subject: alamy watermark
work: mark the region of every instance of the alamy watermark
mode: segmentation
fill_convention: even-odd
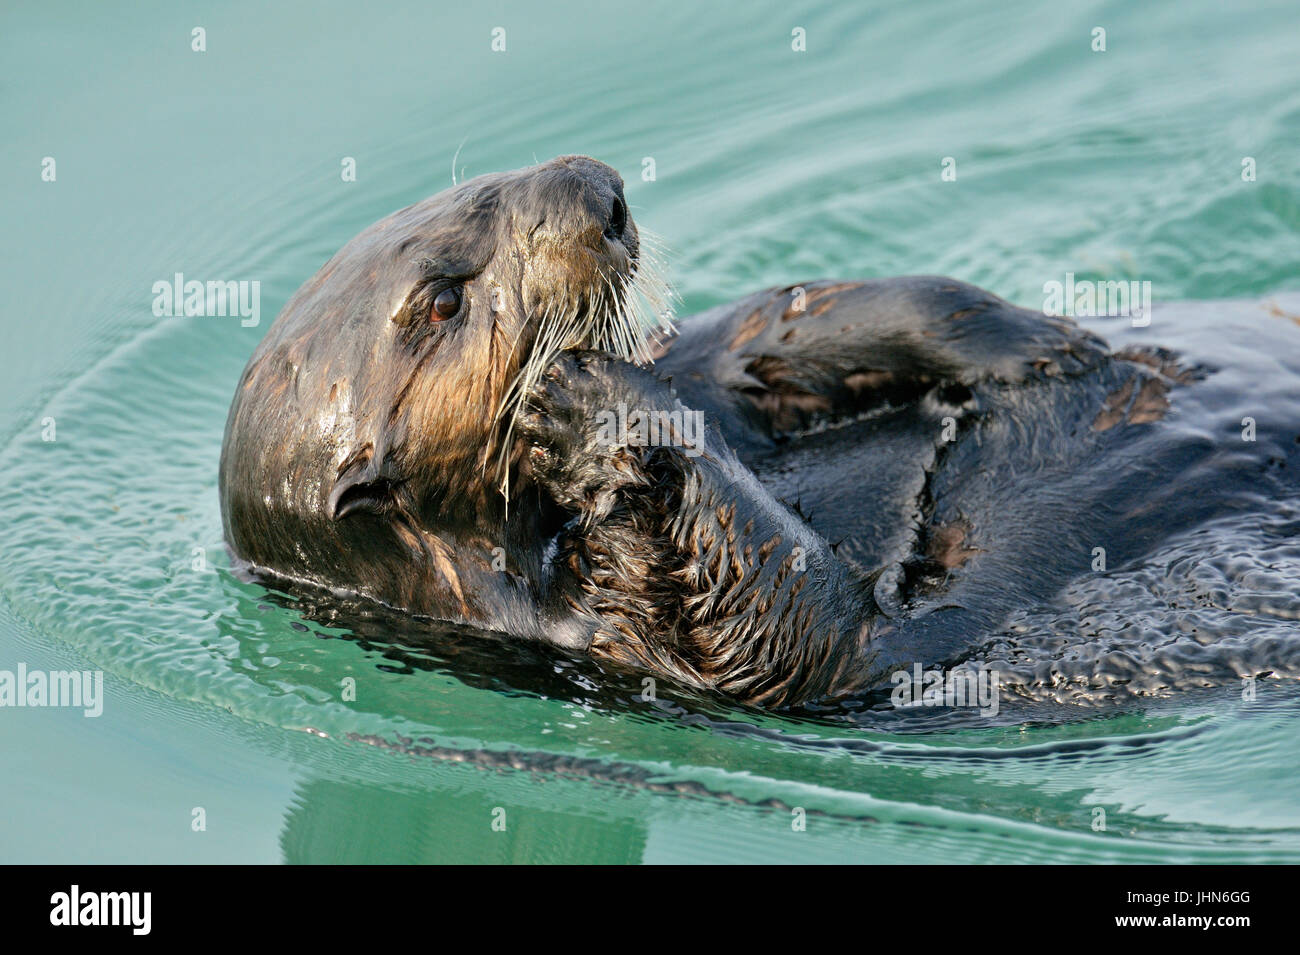
[[[1152,285],[1151,281],[1108,281],[1076,280],[1073,272],[1067,272],[1064,283],[1054,280],[1043,283],[1044,302],[1042,311],[1048,315],[1067,317],[1131,317],[1133,327],[1148,327],[1151,319]]]
[[[911,670],[896,670],[890,677],[895,686],[889,698],[895,707],[977,707],[982,715],[987,717],[996,716],[999,709],[999,674],[996,670],[965,668],[947,670],[937,669],[923,670],[920,663],[914,663]]]
[[[151,892],[145,891],[99,892],[83,891],[79,885],[73,884],[68,892],[56,892],[51,897],[50,924],[54,926],[129,926],[135,936],[148,935],[151,930]]]
[[[598,441],[607,446],[657,447],[662,446],[680,447],[689,458],[701,454],[704,435],[704,411],[687,409],[680,406],[674,411],[629,409],[625,402],[620,402],[615,410],[600,411],[596,416],[599,424]]]
[[[160,280],[153,283],[152,290],[154,297],[152,308],[155,317],[240,317],[242,327],[256,327],[260,321],[260,280],[212,281],[185,280],[183,273],[177,272],[171,281]]]
[[[60,707],[81,708],[85,717],[99,717],[103,711],[103,671],[56,671],[28,670],[26,663],[19,663],[14,671],[0,669],[0,707]]]

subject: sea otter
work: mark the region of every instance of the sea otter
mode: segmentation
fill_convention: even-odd
[[[977,287],[941,276],[810,283],[766,290],[682,321],[678,332],[665,317],[663,288],[613,169],[588,157],[566,156],[521,171],[481,176],[393,214],[356,236],[292,297],[247,364],[230,410],[219,470],[225,538],[240,567],[264,577],[364,596],[409,613],[557,646],[763,706],[802,705],[872,690],[901,668],[959,660],[1004,621],[1010,610],[1047,597],[1094,566],[1098,547],[1115,563],[1137,556],[1189,516],[1231,511],[1239,494],[1216,481],[1213,443],[1160,426],[1174,391],[1199,376],[1160,348],[1115,351],[1071,321],[1016,307]]]

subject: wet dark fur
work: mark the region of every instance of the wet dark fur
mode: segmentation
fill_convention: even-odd
[[[529,397],[530,409],[507,452],[513,480],[509,511],[485,463],[504,438],[493,408],[519,361],[506,339],[529,336],[539,301],[590,296],[593,260],[635,268],[635,230],[612,245],[599,239],[620,184],[608,167],[571,157],[518,173],[484,177],[396,214],[356,238],[293,298],[249,363],[231,411],[220,474],[223,511],[231,550],[253,570],[355,593],[418,614],[559,646],[764,705],[800,704],[867,690],[914,661],[930,666],[968,656],[1017,606],[1046,597],[1087,568],[1092,546],[1105,545],[1114,563],[1142,552],[1185,517],[1233,507],[1203,466],[1213,449],[1160,426],[1173,392],[1196,377],[1166,352],[1115,353],[1068,320],[1046,318],[951,278],[917,277],[772,289],[689,319],[650,371],[586,350],[562,358]],[[702,408],[708,421],[704,452],[600,444],[594,418],[621,402],[638,409]],[[433,294],[450,281],[464,281],[472,304],[464,322],[443,328],[423,321]],[[1137,461],[1164,482],[1139,501],[1126,501],[1105,469]],[[1196,471],[1204,495],[1194,503],[1174,492],[1180,477]],[[481,310],[489,282],[505,290],[504,312]]]
[[[236,555],[258,571],[366,595],[415,613],[568,645],[585,645],[585,634],[564,635],[565,621],[549,611],[552,599],[537,586],[544,576],[543,547],[566,517],[519,481],[508,520],[492,466],[506,430],[493,422],[502,395],[530,349],[541,304],[582,302],[592,294],[599,268],[629,272],[639,243],[631,220],[617,243],[604,238],[613,201],[622,202],[621,182],[612,170],[584,157],[567,157],[520,172],[480,177],[394,214],[355,237],[294,295],[252,357],[232,403],[222,455],[220,489],[227,541]],[[442,289],[464,284],[464,314],[441,324],[427,321],[431,302]]]
[[[1051,592],[1088,565],[1092,545],[1103,542],[1122,558],[1126,545],[1085,506],[1071,510],[1081,539],[1068,542],[1066,522],[1019,529],[1022,547],[1072,547],[1074,557],[1013,570],[1011,591],[1001,562],[1020,562],[1015,549],[993,547],[999,515],[987,512],[988,494],[967,502],[955,494],[936,499],[936,486],[954,477],[950,459],[986,431],[983,461],[964,466],[973,472],[1005,459],[1005,483],[1014,488],[1016,470],[1042,471],[1051,441],[1078,449],[1119,426],[1119,443],[1136,439],[1132,426],[1160,418],[1166,406],[1140,395],[1164,395],[1193,376],[1165,354],[1111,355],[1101,340],[1069,322],[1017,308],[978,288],[936,276],[862,282],[824,282],[767,291],[689,319],[650,373],[589,355],[568,359],[534,399],[540,411],[530,437],[543,451],[535,477],[551,496],[582,516],[567,529],[561,553],[579,613],[601,620],[590,650],[759,704],[784,705],[864,691],[916,661],[932,667],[962,659],[1019,601]],[[693,459],[677,448],[601,448],[591,421],[618,400],[634,408],[707,408],[710,425],[705,453]],[[982,590],[980,562],[991,568]],[[798,546],[804,569],[793,567]]]

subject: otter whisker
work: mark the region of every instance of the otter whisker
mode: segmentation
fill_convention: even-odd
[[[676,330],[672,320],[678,298],[675,291],[666,278],[666,244],[655,234],[643,228],[639,231],[641,243],[636,266],[625,301],[625,309],[628,313],[628,324],[644,342],[643,354],[645,362],[649,362],[651,351],[647,337],[657,343],[665,336],[675,334]]]
[[[608,343],[607,350],[620,355],[635,355],[636,351],[626,329],[623,297],[615,288],[613,278],[608,274],[602,274],[601,279],[610,296],[609,319],[601,333],[601,340]]]
[[[676,331],[672,319],[676,294],[666,280],[662,240],[642,229],[640,249],[630,274],[600,270],[594,289],[565,303],[549,302],[523,323],[511,344],[507,367],[525,340],[525,333],[532,327],[537,333],[527,356],[502,395],[493,417],[493,433],[499,435],[500,445],[496,449],[496,478],[509,506],[509,456],[517,426],[528,407],[528,397],[548,368],[563,351],[583,346],[603,350],[620,359],[640,365],[652,364],[655,345]],[[485,472],[492,449],[485,449],[483,464]]]
[[[494,418],[494,427],[509,417],[498,453],[497,479],[508,508],[509,494],[509,452],[517,422],[526,409],[526,395],[531,392],[546,369],[566,347],[572,347],[573,337],[580,315],[580,303],[558,317],[554,316],[549,306],[537,320],[541,332],[529,356],[506,392]]]

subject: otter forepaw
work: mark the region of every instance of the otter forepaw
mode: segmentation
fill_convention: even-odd
[[[518,425],[519,435],[526,441],[525,464],[528,474],[562,506],[602,517],[613,507],[615,490],[632,484],[645,483],[640,455],[633,449],[610,442],[603,423],[607,405],[614,401],[606,384],[603,388],[599,371],[603,358],[585,353],[565,353],[550,366],[526,398],[527,405]]]

